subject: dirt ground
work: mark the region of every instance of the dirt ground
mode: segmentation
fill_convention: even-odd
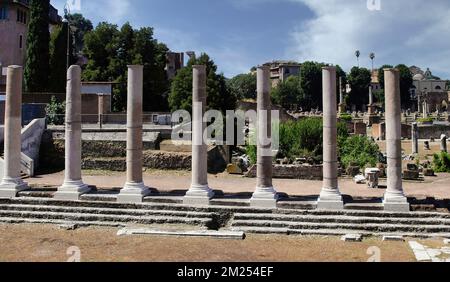
[[[84,228],[72,231],[60,230],[57,226],[47,225],[10,225],[0,224],[0,262],[65,262],[78,256],[76,251],[80,250],[80,261],[85,262],[234,262],[365,262],[378,254],[382,262],[415,262],[414,255],[406,242],[383,242],[378,238],[368,239],[358,243],[343,242],[338,237],[312,237],[251,235],[244,240],[229,240],[206,238],[135,236],[120,237],[116,235],[118,229],[110,228]]]
[[[404,181],[404,187],[407,196],[423,197],[428,196],[444,199],[450,198],[450,174],[438,174],[438,177],[428,177],[423,181]],[[147,185],[160,191],[185,190],[189,188],[191,181],[191,176],[189,171],[171,171],[149,170],[144,173],[144,180]],[[215,175],[209,175],[209,183],[211,188],[217,190],[221,190],[227,193],[254,192],[256,184],[256,180],[242,177],[237,175],[229,175],[226,173]],[[304,196],[319,195],[322,187],[322,181],[317,181],[278,179],[274,179],[274,185],[278,192],[286,193],[292,196]],[[90,185],[94,185],[100,188],[122,188],[126,180],[126,173],[103,171],[83,171],[83,178],[85,182]],[[355,197],[383,197],[386,189],[370,189],[365,185],[360,185],[356,184],[350,179],[342,178],[339,184],[342,193],[348,195]],[[63,172],[38,176],[34,178],[25,179],[29,184],[41,186],[44,185],[57,186],[61,185],[64,178]],[[381,180],[380,185],[386,185],[385,181]]]

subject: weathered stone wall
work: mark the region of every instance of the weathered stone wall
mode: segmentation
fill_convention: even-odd
[[[88,141],[84,140],[82,143],[82,169],[121,171],[126,171],[126,142],[110,141]],[[155,151],[154,148],[146,148],[143,157],[143,168],[182,170],[190,170],[192,160],[190,152],[173,152]],[[56,171],[64,169],[64,156],[65,144],[64,139],[55,138],[51,131],[46,130],[42,138],[41,152],[40,157],[42,166],[46,171],[51,170]],[[214,173],[224,171],[228,162],[227,159],[229,155],[226,147],[211,147],[208,152],[209,172]]]
[[[310,180],[323,180],[323,169],[322,165],[308,166],[286,165],[273,165],[273,178],[284,179],[289,179]],[[256,178],[257,166],[255,165],[250,168],[248,174],[247,172],[246,177],[252,178]]]
[[[447,136],[450,136],[450,125],[432,125],[434,126],[428,125],[419,125],[418,132],[419,130],[419,139],[429,139],[433,138],[437,140],[441,138],[439,137],[443,134]]]

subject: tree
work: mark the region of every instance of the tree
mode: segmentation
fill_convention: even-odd
[[[53,31],[51,35],[50,54],[50,64],[51,68],[50,73],[50,77],[49,90],[54,93],[65,93],[66,83],[67,59],[68,28],[68,23],[64,23]],[[69,52],[70,56],[69,61],[69,65],[76,63],[77,59],[74,52],[73,40],[69,40]]]
[[[322,68],[326,64],[320,63],[307,61],[302,64],[301,76],[301,81],[300,83],[303,94],[302,95],[304,99],[301,105],[304,109],[308,109],[317,108],[321,109],[323,107],[322,102]]]
[[[192,79],[193,65],[206,65],[207,83],[207,108],[210,109],[220,110],[224,113],[228,110],[234,110],[236,106],[236,97],[227,89],[225,78],[222,74],[217,74],[217,67],[207,54],[203,53],[200,57],[190,59],[186,67],[180,70],[174,78],[172,83],[171,90],[169,97],[169,104],[171,111],[181,110],[192,111]]]
[[[113,90],[113,107],[114,111],[122,111],[126,109],[127,81],[127,65],[134,64],[144,65],[144,88],[143,107],[145,111],[164,111],[168,109],[168,104],[167,99],[169,87],[169,82],[166,76],[165,70],[167,47],[153,38],[153,29],[149,27],[141,28],[137,30],[132,27],[129,23],[125,23],[118,31],[118,26],[103,22],[98,25],[95,29],[87,33],[84,38],[84,48],[83,53],[88,58],[88,62],[83,73],[83,79],[87,81],[112,81],[118,83]]]
[[[401,93],[402,107],[406,108],[411,106],[412,100],[411,102],[410,90],[413,84],[413,78],[412,74],[410,70],[405,64],[400,64],[394,67],[400,71],[400,85]],[[389,68],[395,68],[391,65],[383,65],[378,71],[378,77],[381,87],[380,91],[375,92],[375,96],[378,102],[384,102],[384,85],[385,87],[384,80],[384,69]]]
[[[369,101],[368,92],[369,87],[371,83],[371,73],[369,69],[363,68],[353,67],[348,77],[348,80],[351,87],[351,91],[349,97],[349,101],[350,105],[355,105],[358,109],[362,109],[362,105],[367,105]]]
[[[48,91],[50,66],[49,57],[49,44],[50,40],[49,27],[49,18],[50,0],[30,0],[30,20],[28,28],[26,64],[24,74],[25,89],[29,92],[44,92]]]
[[[69,14],[65,17],[69,22],[71,27],[74,31],[75,45],[75,53],[78,54],[82,52],[84,45],[84,35],[89,32],[93,30],[93,26],[92,22],[88,19],[86,19],[83,15],[78,13],[73,13],[75,14]]]
[[[384,69],[394,68],[393,67],[392,65],[383,65],[380,69],[379,67],[378,73],[378,77],[381,88],[382,89],[384,89],[385,82],[384,77]]]
[[[291,109],[295,105],[302,105],[305,103],[302,89],[301,90],[300,76],[292,76],[287,79],[279,84],[274,88],[272,90],[271,95],[273,103],[281,106],[286,109]]]
[[[233,95],[239,99],[256,99],[257,83],[255,74],[250,73],[248,74],[240,74],[236,76],[231,79],[227,80],[227,85],[232,95]]]
[[[400,84],[401,100],[401,104],[403,108],[407,108],[412,106],[412,102],[411,95],[410,91],[413,85],[413,78],[412,74],[410,70],[407,66],[403,64],[396,65],[396,69],[398,69],[400,73]]]

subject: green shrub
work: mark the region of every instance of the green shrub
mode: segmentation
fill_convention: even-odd
[[[278,158],[285,158],[294,159],[298,157],[308,157],[320,159],[323,153],[323,122],[321,118],[308,118],[297,121],[289,121],[280,124],[279,128],[280,140]],[[338,130],[339,142],[341,142],[348,137],[348,132],[345,123],[338,123]],[[247,145],[247,155],[249,156],[252,163],[256,163],[256,146]],[[254,138],[254,134],[252,132],[250,138]]]
[[[441,154],[435,154],[433,160],[433,168],[435,172],[448,173],[450,173],[450,154],[443,152],[439,153]]]
[[[430,117],[431,118],[421,118],[417,119],[417,122],[421,123],[428,122],[433,122],[434,120],[434,119]]]
[[[341,162],[344,167],[348,167],[350,163],[358,164],[358,166],[362,168],[368,165],[373,167],[377,164],[378,160],[379,152],[379,148],[377,144],[371,140],[366,137],[362,136],[353,136],[347,138],[343,140],[339,147],[339,151]]]
[[[343,114],[338,118],[343,122],[351,122],[353,119],[351,115],[347,114]]]
[[[65,103],[58,103],[55,96],[52,96],[49,104],[46,106],[45,111],[46,111],[47,123],[50,125],[62,125],[64,124],[65,116],[64,118],[65,112]]]

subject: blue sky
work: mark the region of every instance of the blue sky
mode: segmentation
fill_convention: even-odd
[[[229,77],[247,71],[253,66],[269,61],[280,59],[301,61],[312,60],[342,65],[347,71],[357,62],[353,54],[358,48],[361,52],[361,66],[370,67],[369,52],[376,52],[375,65],[404,63],[408,65],[416,65],[424,69],[430,67],[434,74],[446,79],[450,77],[450,1],[446,0],[368,0],[381,3],[381,10],[368,10],[367,0],[88,0],[73,0],[80,2],[81,12],[95,24],[102,20],[118,24],[128,21],[134,26],[150,26],[155,28],[155,38],[167,44],[172,51],[186,51],[207,52],[215,61],[220,71]],[[65,0],[50,0],[63,14]]]

